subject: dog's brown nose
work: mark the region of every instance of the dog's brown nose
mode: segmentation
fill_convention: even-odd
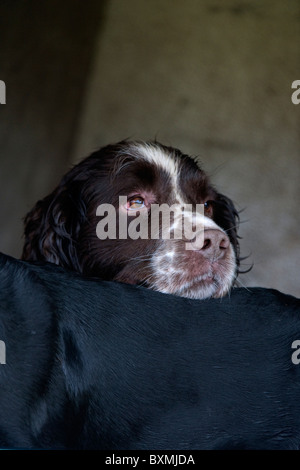
[[[199,243],[199,238],[196,243],[192,243],[192,246],[195,251],[199,251],[204,257],[208,259],[215,260],[222,258],[225,254],[230,244],[230,241],[227,235],[223,232],[217,229],[210,229],[204,231],[200,245]]]

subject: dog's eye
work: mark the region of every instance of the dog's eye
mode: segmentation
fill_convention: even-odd
[[[213,211],[213,201],[209,201],[211,200],[204,202],[204,214],[207,216],[211,216]]]
[[[136,196],[131,198],[130,198],[127,203],[127,209],[130,210],[136,210],[141,209],[145,207],[145,202],[143,198],[138,196]]]

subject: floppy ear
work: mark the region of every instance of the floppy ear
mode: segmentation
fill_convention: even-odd
[[[239,243],[238,239],[240,238],[237,233],[240,219],[239,214],[233,203],[231,199],[226,196],[222,194],[218,193],[215,206],[214,207],[214,219],[217,224],[226,231],[233,246],[236,255],[237,265],[238,267],[240,263],[240,254]]]
[[[81,226],[86,217],[86,209],[83,201],[81,197],[82,181],[68,181],[70,178],[65,177],[57,188],[49,195],[42,200],[38,201],[31,211],[27,214],[24,220],[25,227],[24,232],[25,242],[22,255],[22,260],[47,261],[81,272],[81,268],[77,251],[77,242]]]

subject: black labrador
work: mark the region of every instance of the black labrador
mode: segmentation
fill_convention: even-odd
[[[16,260],[4,255],[0,255],[0,429],[0,448],[66,449],[173,449],[298,449],[300,444],[300,353],[300,300],[271,289],[255,288],[248,290],[237,288],[228,296],[221,299],[192,300],[152,291],[139,286],[89,279],[51,264],[40,264]]]

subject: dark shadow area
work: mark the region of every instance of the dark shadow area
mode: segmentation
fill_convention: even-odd
[[[21,246],[22,218],[36,200],[48,192],[56,183],[57,175],[62,173],[68,167],[75,133],[94,51],[94,46],[103,18],[107,1],[92,1],[66,0],[62,2],[55,0],[47,0],[42,2],[35,0],[0,1],[0,79],[6,83],[6,105],[0,106],[0,199],[2,203],[0,209],[0,226],[10,225],[12,229],[10,233],[2,230],[0,234],[0,246],[15,256],[19,256]]]

